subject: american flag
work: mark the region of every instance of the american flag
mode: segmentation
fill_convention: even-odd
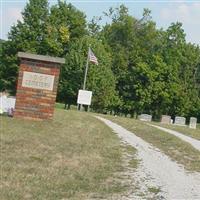
[[[88,54],[89,58],[89,61],[94,63],[94,64],[98,65],[98,61],[96,57],[92,51],[90,47],[89,50]]]

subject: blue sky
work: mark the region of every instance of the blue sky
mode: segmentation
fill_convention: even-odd
[[[159,0],[134,0],[127,0],[121,1],[117,0],[99,0],[95,1],[89,0],[69,0],[66,2],[71,2],[75,6],[82,11],[86,13],[88,20],[91,20],[93,16],[101,16],[103,11],[107,11],[109,7],[114,7],[118,6],[123,3],[129,8],[130,14],[138,18],[141,18],[143,12],[143,8],[148,8],[152,11],[152,15],[153,19],[156,23],[159,28],[163,27],[165,29],[173,22],[179,21],[183,23],[183,27],[185,31],[187,41],[190,42],[195,43],[200,45],[200,0],[188,1],[182,1],[178,0],[174,1]],[[21,12],[28,1],[26,0],[0,0],[1,9],[0,10],[0,14],[1,18],[0,23],[1,30],[0,31],[0,38],[7,39],[7,34],[11,27],[17,20],[21,20]],[[50,5],[54,5],[57,1],[53,0],[49,0]],[[105,17],[103,20],[104,24],[107,20]]]

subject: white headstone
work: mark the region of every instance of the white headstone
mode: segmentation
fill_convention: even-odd
[[[191,117],[190,120],[189,128],[194,129],[196,129],[197,122],[197,118],[193,117]]]
[[[2,95],[1,97],[0,95],[0,109],[3,113],[8,111],[8,107],[7,96],[6,95]]]
[[[152,121],[152,116],[147,114],[142,114],[140,115],[139,116],[139,120],[144,121],[150,121],[148,122]]]
[[[166,115],[162,115],[161,122],[161,123],[166,124],[170,124],[171,122],[171,116]]]
[[[186,118],[185,117],[181,117],[177,116],[176,118],[175,116],[175,120],[174,124],[176,125],[185,126],[186,120]]]
[[[79,104],[86,105],[91,105],[92,95],[92,91],[83,90],[79,90],[78,95],[77,103]]]
[[[16,98],[12,97],[8,97],[7,100],[7,104],[9,109],[14,109],[15,108]]]
[[[10,112],[8,111],[15,108],[15,104],[16,100],[14,97],[8,97],[5,95],[1,96],[0,97],[0,107],[1,113]]]

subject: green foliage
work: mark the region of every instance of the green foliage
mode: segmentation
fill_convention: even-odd
[[[85,14],[77,9],[72,4],[59,0],[58,3],[49,8],[48,0],[30,0],[22,13],[23,18],[22,22],[18,21],[16,25],[12,26],[8,41],[0,41],[0,57],[1,61],[0,66],[0,89],[4,88],[9,89],[14,95],[18,68],[18,61],[16,55],[18,51],[26,51],[40,54],[65,57],[66,63],[61,69],[60,81],[57,100],[66,104],[70,107],[71,104],[76,104],[78,90],[82,88],[84,73],[89,44],[99,61],[99,66],[94,65],[90,62],[87,83],[87,89],[93,91],[92,108],[99,112],[113,111],[116,113],[130,114],[133,116],[145,112],[151,114],[157,119],[163,114],[189,116],[200,117],[200,47],[186,42],[184,31],[180,22],[173,23],[165,30],[156,28],[156,24],[152,20],[151,11],[145,8],[141,19],[137,19],[129,14],[128,8],[122,5],[117,8],[111,8],[103,14],[109,18],[110,22],[104,26],[100,25],[101,17],[94,17],[91,22],[87,24]]]
[[[23,12],[22,11],[23,22],[19,21],[18,20],[17,25],[12,26],[11,30],[9,34],[8,38],[12,43],[12,44],[15,48],[16,51],[27,51],[35,53],[44,54],[46,53],[46,49],[47,45],[45,40],[47,36],[46,30],[47,28],[47,22],[49,14],[48,7],[48,1],[46,0],[30,0],[27,4]]]
[[[50,16],[48,22],[48,32],[50,37],[49,37],[47,41],[51,48],[51,54],[55,56],[55,55],[60,56],[65,56],[71,43],[78,39],[82,37],[87,33],[86,28],[86,19],[85,21],[86,16],[80,11],[73,6],[72,4],[68,4],[64,1],[58,1],[58,4],[55,5],[51,7],[50,12]]]
[[[17,52],[20,51],[30,52],[39,54],[57,56],[62,56],[66,54],[70,40],[72,40],[82,36],[86,33],[86,26],[85,15],[70,4],[63,2],[59,1],[57,6],[54,6],[50,9],[49,9],[47,0],[30,0],[22,13],[23,21],[18,21],[16,25],[12,26],[9,34],[8,41],[3,43],[1,49],[2,51],[0,55],[1,57],[1,70],[0,68],[1,80],[0,89],[5,88],[10,89],[12,93],[15,93],[17,75],[18,71],[18,65]]]
[[[41,54],[47,54],[47,45],[44,39],[47,37],[46,30],[46,26],[49,13],[48,10],[48,4],[47,0],[30,0],[26,6],[23,12],[22,11],[23,22],[19,21],[18,20],[17,25],[12,26],[8,36],[8,40],[2,44],[1,61],[1,82],[0,89],[5,88],[9,90],[14,95],[16,88],[17,77],[18,71],[18,65],[17,52],[20,51],[31,52]]]
[[[82,88],[84,73],[87,57],[88,52],[88,48],[91,44],[91,47],[99,61],[99,66],[95,65],[90,62],[89,64],[89,68],[86,88],[93,91],[93,95],[92,108],[97,111],[101,111],[101,113],[104,109],[108,109],[120,101],[119,100],[116,95],[115,86],[115,79],[111,69],[111,60],[109,52],[107,52],[102,42],[88,36],[86,36],[72,43],[70,47],[69,52],[66,56],[66,61],[65,65],[61,68],[61,78],[59,87],[59,91],[58,100],[70,105],[72,104],[76,104],[78,90]]]
[[[185,39],[185,34],[181,23],[172,23],[170,27],[165,31],[156,29],[155,23],[151,20],[150,11],[145,8],[142,19],[136,19],[128,14],[128,9],[122,6],[116,9],[109,9],[109,13],[104,13],[113,21],[106,25],[101,32],[101,36],[108,44],[111,47],[113,59],[112,68],[117,80],[117,89],[123,102],[118,112],[129,113],[132,115],[144,112],[151,113],[154,117],[159,118],[161,114],[179,115],[188,116],[199,116],[200,111],[199,106],[199,72],[200,54],[199,47],[187,43]]]
[[[12,53],[16,50],[12,48],[12,43],[9,41],[3,41],[2,43],[1,41],[0,56],[0,61],[1,59],[0,66],[0,91],[4,89],[7,89],[11,94],[15,94],[16,87],[16,83],[18,66],[17,57]]]

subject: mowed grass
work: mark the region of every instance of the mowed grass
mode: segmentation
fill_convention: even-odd
[[[127,129],[131,131],[135,134],[154,146],[158,148],[167,155],[173,160],[180,164],[182,164],[187,170],[200,172],[200,152],[191,146],[189,143],[185,142],[178,138],[170,134],[152,127],[148,126],[145,122],[141,122],[141,121],[128,118],[120,117],[115,117],[107,115],[102,115],[102,116],[115,122]]]
[[[160,126],[173,130],[177,131],[183,134],[194,138],[195,139],[196,139],[200,140],[200,126],[198,125],[197,124],[197,129],[192,129],[187,126],[184,126],[170,125],[158,123],[153,123],[156,125]]]
[[[0,199],[5,200],[17,200],[34,199],[41,200],[94,199],[96,195],[106,199],[111,194],[119,193],[125,190],[124,186],[115,181],[115,174],[123,170],[122,161],[122,153],[125,149],[120,146],[120,142],[116,135],[108,128],[104,124],[88,114],[75,111],[56,110],[53,121],[40,122],[36,122],[5,117],[0,117],[1,135],[1,156],[0,160],[1,170]]]

